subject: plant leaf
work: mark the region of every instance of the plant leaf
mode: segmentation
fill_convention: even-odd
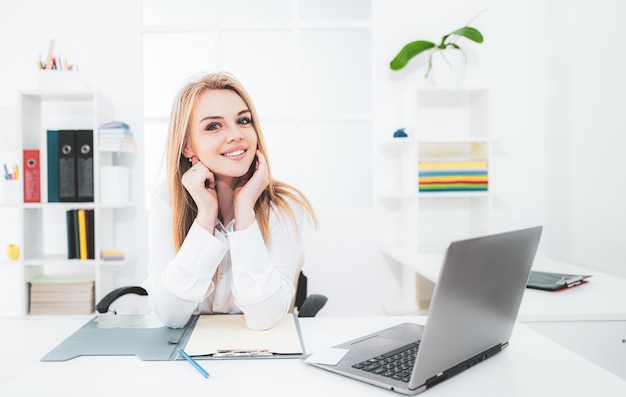
[[[409,43],[403,47],[390,63],[390,68],[393,70],[399,70],[405,67],[409,60],[421,53],[436,46],[433,42],[419,40]]]
[[[466,26],[457,30],[456,30],[448,35],[448,36],[452,35],[456,35],[461,36],[478,43],[482,43],[483,41],[483,37],[481,33],[476,29],[472,27]]]

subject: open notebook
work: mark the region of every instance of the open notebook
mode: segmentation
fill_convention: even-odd
[[[304,352],[299,326],[295,315],[288,313],[275,326],[268,330],[257,331],[247,328],[243,315],[200,315],[186,345],[185,350],[188,354],[197,358],[250,357],[300,357]]]

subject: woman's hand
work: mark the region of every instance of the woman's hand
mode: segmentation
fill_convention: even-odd
[[[218,214],[218,208],[219,208],[215,186],[215,176],[209,169],[194,156],[192,159],[192,167],[183,174],[181,182],[193,199],[198,209],[196,220],[199,224],[209,232],[213,232]]]
[[[254,206],[259,197],[269,184],[267,163],[262,153],[257,148],[256,155],[256,164],[252,174],[249,173],[239,178],[234,190],[234,196],[235,230],[243,230],[252,224],[255,219]]]

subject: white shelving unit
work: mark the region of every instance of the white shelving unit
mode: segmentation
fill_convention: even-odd
[[[492,193],[490,185],[487,191],[447,192],[420,192],[418,163],[427,162],[486,161],[489,168],[492,155],[492,136],[489,125],[489,91],[485,88],[429,88],[418,88],[411,99],[411,124],[406,138],[393,138],[381,145],[385,160],[391,162],[397,176],[394,186],[379,195],[384,205],[385,216],[388,220],[382,250],[385,256],[401,265],[402,301],[387,304],[386,310],[391,314],[414,313],[426,313],[431,294],[438,277],[445,250],[451,241],[488,234],[491,228]]]
[[[108,99],[98,91],[88,90],[64,91],[26,91],[19,94],[18,140],[21,146],[18,150],[20,160],[24,149],[40,149],[41,203],[23,203],[23,189],[19,195],[17,202],[2,204],[3,210],[17,214],[17,224],[13,225],[17,243],[21,250],[19,260],[0,259],[4,279],[3,285],[11,286],[10,291],[2,295],[3,300],[10,300],[11,304],[0,307],[0,315],[28,315],[29,300],[28,284],[31,279],[46,274],[91,274],[95,281],[95,298],[96,302],[114,288],[114,276],[116,268],[125,265],[127,260],[107,262],[99,259],[101,250],[116,249],[115,223],[117,210],[132,207],[130,202],[101,204],[100,199],[100,167],[117,164],[122,157],[128,155],[120,152],[100,151],[98,147],[98,126],[112,120],[112,107]],[[93,130],[94,184],[94,202],[47,202],[47,191],[46,133],[47,129],[84,129]],[[72,209],[94,209],[94,244],[95,260],[67,259],[67,240],[66,211]]]

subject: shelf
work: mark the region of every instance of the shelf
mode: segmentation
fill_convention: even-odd
[[[44,266],[49,269],[54,268],[64,268],[71,267],[74,269],[81,267],[87,270],[94,270],[96,266],[119,267],[126,265],[129,259],[104,261],[103,259],[90,259],[86,260],[74,259],[68,259],[62,255],[54,254],[56,255],[44,255],[25,259],[22,264],[26,267],[39,267]],[[21,263],[18,261],[7,261],[7,263]]]
[[[92,209],[96,206],[94,202],[54,202],[52,203],[25,203],[21,204],[24,209],[33,209],[31,210],[44,209],[69,210],[79,207],[83,209]]]
[[[67,259],[67,257],[63,255],[57,254],[52,254],[48,255],[44,255],[33,257],[28,257],[23,260],[24,266],[28,267],[35,266],[58,267],[72,266],[73,267],[82,267],[89,268],[93,269],[98,260],[91,259],[87,260],[73,259]]]
[[[454,199],[477,198],[490,198],[490,191],[479,191],[473,192],[469,191],[467,192],[420,192],[411,194],[409,193],[385,193],[380,195],[380,198],[387,201],[400,200],[429,199]]]
[[[444,253],[450,242],[485,234],[490,231],[493,200],[492,186],[489,179],[492,174],[492,148],[494,143],[490,129],[489,90],[481,87],[425,87],[416,89],[409,95],[404,97],[407,102],[402,108],[407,109],[412,122],[407,126],[410,135],[405,138],[391,138],[379,145],[388,169],[386,179],[381,185],[379,197],[383,204],[384,217],[388,220],[383,231],[390,245],[382,245],[381,250],[388,259],[401,265],[400,285],[402,294],[402,301],[386,307],[404,308],[408,313],[428,307],[424,302],[428,298],[432,287],[437,281],[443,260]],[[432,187],[434,191],[420,191],[420,182]],[[480,162],[475,164],[453,164],[460,162]]]
[[[383,254],[402,264],[412,271],[419,274],[428,280],[434,283],[437,282],[442,265],[444,256],[443,252],[422,252],[415,248],[410,248],[400,244],[395,245],[389,245],[382,248]]]
[[[135,149],[124,148],[115,151],[101,150],[98,139],[98,127],[113,119],[112,107],[107,97],[94,90],[36,90],[20,92],[18,125],[19,145],[15,150],[17,156],[22,159],[22,149],[39,150],[40,203],[22,203],[23,184],[19,188],[18,202],[0,206],[16,213],[11,225],[12,241],[20,247],[20,258],[15,261],[1,261],[0,278],[3,283],[0,292],[0,299],[11,303],[0,310],[0,315],[28,315],[30,295],[29,281],[41,276],[55,275],[87,274],[94,279],[94,298],[96,302],[116,287],[115,272],[128,264],[129,252],[125,253],[125,260],[107,261],[100,258],[100,253],[105,249],[125,248],[116,233],[119,211],[135,207],[130,197],[120,197],[117,201],[107,197],[107,201],[121,202],[102,202],[101,188],[102,184],[101,171],[103,167],[120,166],[129,167],[126,163],[128,159],[115,154],[133,154]],[[93,201],[48,202],[48,130],[90,130],[94,136],[91,148],[93,169],[91,180],[93,184]],[[92,259],[67,259],[77,253],[68,254],[68,210],[82,209],[93,211],[92,235],[88,230],[88,237],[94,236],[88,251]]]
[[[22,91],[22,96],[27,97],[34,97],[41,100],[46,101],[78,101],[91,100],[96,95],[94,91],[85,89],[86,90],[70,90],[54,91],[42,90]]]

